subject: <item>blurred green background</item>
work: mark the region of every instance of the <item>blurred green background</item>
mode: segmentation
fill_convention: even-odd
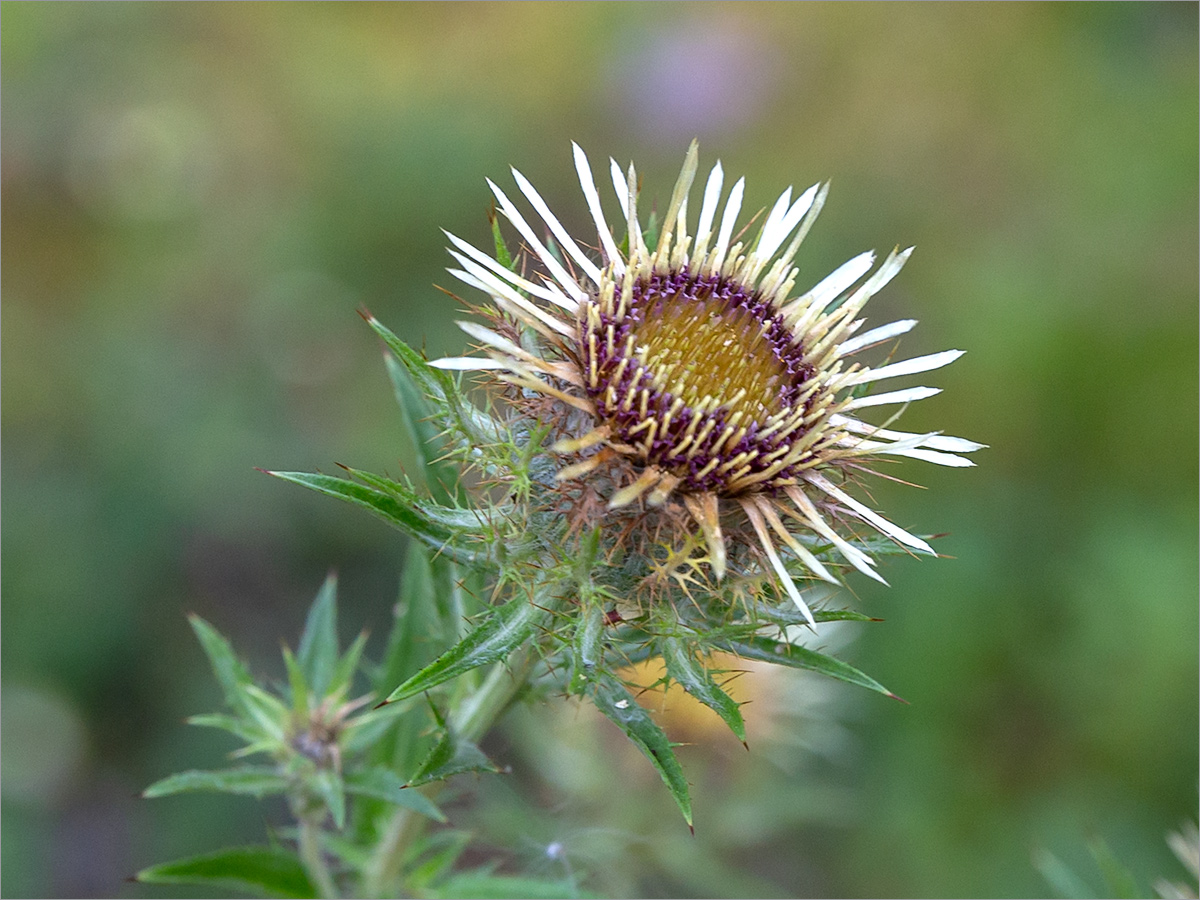
[[[488,747],[514,774],[464,785],[456,816],[505,867],[569,867],[596,890],[656,895],[1039,895],[1047,892],[1029,857],[1043,847],[1088,874],[1087,838],[1102,835],[1143,881],[1183,875],[1162,837],[1197,812],[1197,425],[1198,117],[1197,4],[681,4],[3,4],[3,153],[3,895],[147,896],[124,878],[152,862],[253,839],[287,820],[281,810],[234,798],[137,799],[143,786],[175,769],[218,766],[230,743],[181,722],[220,703],[183,614],[195,610],[230,636],[258,672],[278,677],[278,640],[295,641],[307,605],[329,567],[340,572],[346,635],[365,623],[380,640],[397,587],[405,540],[375,520],[257,473],[253,467],[335,471],[335,462],[396,473],[405,454],[377,344],[354,311],[364,304],[404,338],[436,355],[460,349],[439,227],[487,246],[488,176],[507,187],[516,164],[578,234],[587,226],[568,141],[580,141],[598,170],[608,155],[637,161],[648,194],[665,202],[689,139],[748,181],[747,208],[767,206],[783,187],[832,179],[831,199],[799,258],[806,285],[863,249],[916,244],[914,259],[868,311],[875,323],[912,315],[922,322],[902,346],[906,356],[961,346],[968,356],[935,377],[945,393],[908,411],[908,431],[941,429],[991,444],[965,472],[908,462],[899,473],[928,490],[878,482],[875,499],[899,523],[944,537],[942,561],[890,560],[890,589],[852,580],[861,610],[882,617],[841,652],[911,702],[906,706],[816,682],[751,676],[750,753],[701,721],[677,724],[696,798],[697,836],[690,838],[650,768],[577,708],[561,701],[515,714]]]

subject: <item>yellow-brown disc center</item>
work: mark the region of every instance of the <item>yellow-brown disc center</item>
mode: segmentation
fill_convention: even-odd
[[[780,393],[790,376],[767,336],[769,324],[747,309],[685,298],[677,294],[657,302],[633,331],[635,356],[643,363],[656,391],[668,391],[696,410],[722,408],[730,413],[743,412],[747,421],[762,421],[779,410]]]

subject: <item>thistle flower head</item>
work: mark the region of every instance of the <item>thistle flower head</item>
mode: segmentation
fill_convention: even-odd
[[[690,220],[688,206],[698,169],[698,147],[692,143],[655,238],[645,233],[640,215],[637,172],[611,163],[610,174],[621,216],[615,227],[606,220],[590,164],[577,144],[573,153],[584,199],[596,230],[595,252],[573,239],[528,180],[513,169],[516,185],[541,222],[536,228],[501,189],[489,181],[501,214],[514,226],[540,272],[530,279],[449,233],[458,279],[488,294],[495,308],[494,328],[466,321],[459,325],[486,348],[487,358],[462,357],[437,360],[440,368],[491,371],[556,413],[565,436],[551,448],[564,457],[558,481],[604,477],[609,511],[640,504],[672,521],[685,520],[702,538],[708,564],[717,581],[725,577],[733,545],[752,549],[811,624],[814,620],[783,557],[793,556],[810,577],[834,581],[825,547],[867,576],[883,581],[851,530],[856,521],[907,547],[933,554],[927,542],[880,516],[846,490],[852,473],[885,456],[908,456],[951,467],[972,465],[961,454],[983,446],[965,439],[890,430],[860,419],[860,409],[905,404],[939,392],[926,386],[869,394],[876,381],[938,369],[962,355],[952,350],[874,367],[858,360],[860,352],[906,333],[916,322],[907,319],[864,330],[863,306],[899,272],[912,250],[894,251],[872,272],[876,255],[862,252],[809,289],[797,293],[796,253],[826,199],[828,185],[814,185],[793,200],[790,188],[780,196],[751,240],[735,235],[743,198],[744,178],[726,194],[719,161],[707,176],[697,219]],[[536,334],[536,342],[521,341],[522,332]]]

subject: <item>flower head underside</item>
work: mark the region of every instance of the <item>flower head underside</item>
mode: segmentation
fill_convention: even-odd
[[[815,185],[793,200],[790,188],[780,196],[755,237],[744,241],[735,235],[745,187],[741,178],[726,195],[720,162],[709,173],[692,230],[687,207],[698,169],[698,146],[693,142],[651,247],[639,219],[636,170],[611,163],[610,175],[623,220],[614,228],[606,221],[588,157],[574,144],[574,159],[586,205],[596,228],[595,254],[573,239],[528,180],[513,169],[518,188],[542,222],[536,230],[504,192],[489,181],[499,206],[542,271],[538,280],[527,278],[450,233],[457,279],[488,294],[502,318],[537,334],[536,346],[477,322],[460,322],[461,328],[487,348],[487,358],[457,357],[434,361],[441,369],[494,370],[500,379],[543,398],[577,425],[551,448],[565,458],[557,480],[570,481],[615,468],[619,475],[606,503],[612,511],[640,502],[650,509],[681,505],[702,536],[712,573],[719,581],[727,572],[729,515],[733,512],[780,585],[811,624],[813,618],[783,559],[790,552],[814,578],[837,580],[803,535],[831,547],[844,562],[879,581],[874,561],[845,531],[844,522],[855,520],[911,549],[933,554],[927,542],[882,517],[848,492],[850,475],[882,457],[907,456],[946,466],[972,466],[963,455],[984,445],[938,433],[914,434],[877,426],[861,418],[861,410],[906,404],[939,392],[926,386],[869,394],[876,381],[938,369],[962,355],[956,349],[872,367],[857,360],[858,353],[902,335],[917,323],[909,318],[863,331],[862,307],[900,271],[912,249],[891,252],[873,272],[875,253],[856,255],[810,289],[796,294],[795,255],[826,199],[828,185]]]

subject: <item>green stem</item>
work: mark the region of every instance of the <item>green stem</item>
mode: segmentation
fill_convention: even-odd
[[[300,821],[299,845],[301,861],[322,897],[332,899],[340,896],[322,854],[320,836],[321,830],[319,824],[308,816],[301,816]]]
[[[533,656],[528,645],[523,645],[513,652],[506,661],[493,667],[480,689],[464,699],[452,714],[449,723],[454,732],[468,741],[476,742],[484,736],[517,693],[524,686],[532,668]]]
[[[388,823],[365,869],[363,888],[363,896],[369,898],[385,897],[387,887],[395,883],[399,876],[405,849],[423,826],[422,817],[415,815],[410,809],[398,808]]]

